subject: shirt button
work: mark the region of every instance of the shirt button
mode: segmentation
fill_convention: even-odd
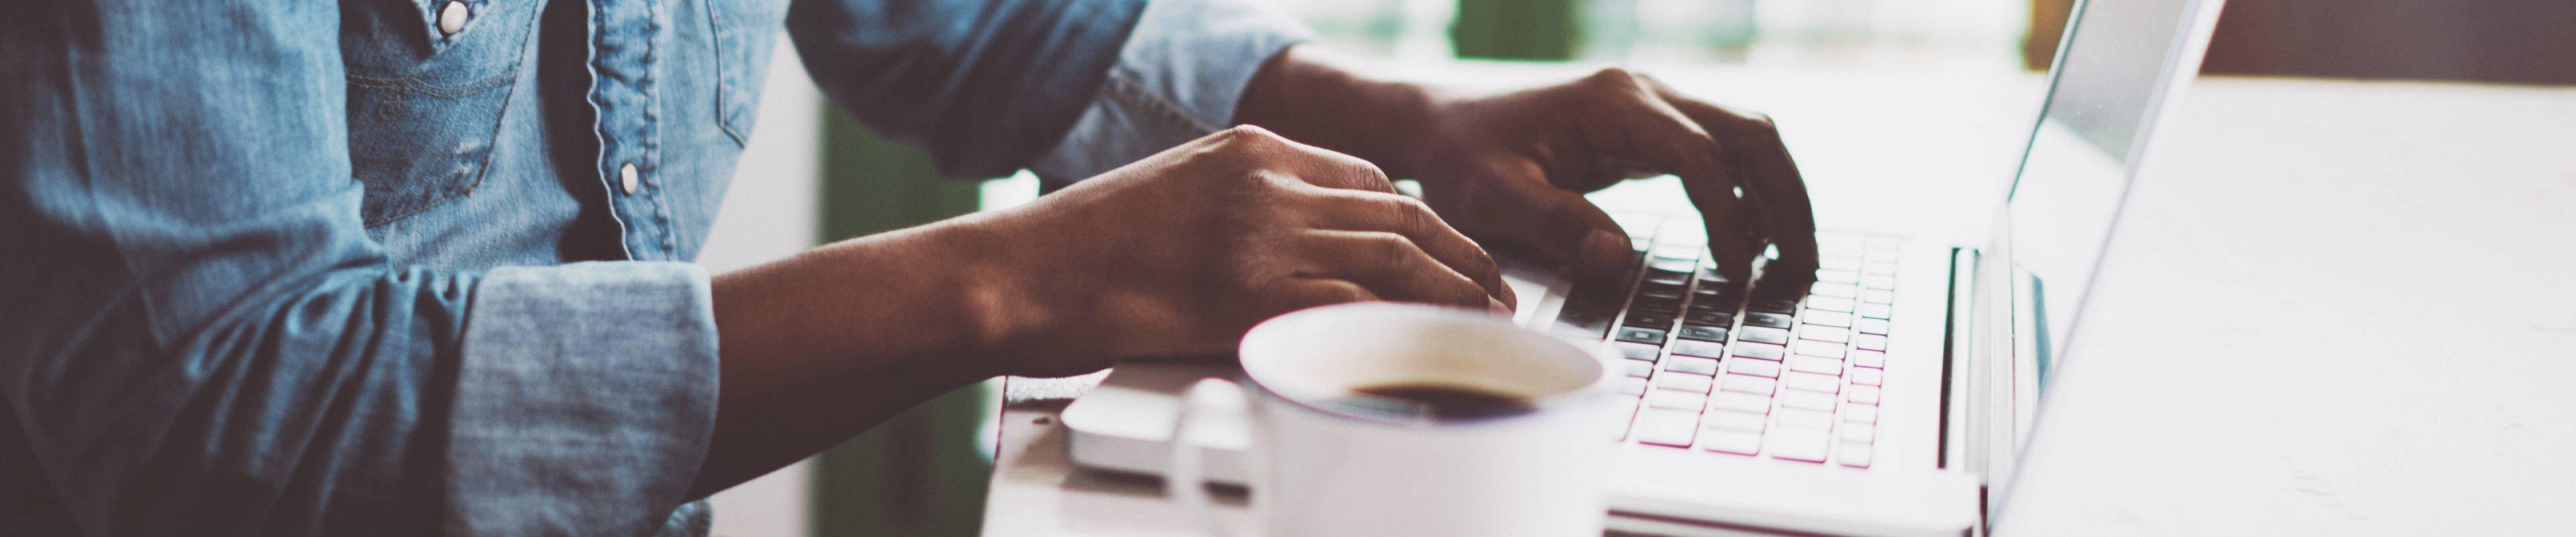
[[[625,194],[634,194],[637,190],[639,185],[638,172],[633,164],[629,163],[623,165],[620,170],[621,182],[621,186]]]
[[[452,36],[462,30],[470,15],[470,9],[464,2],[452,0],[443,5],[438,15],[438,28],[444,36]]]

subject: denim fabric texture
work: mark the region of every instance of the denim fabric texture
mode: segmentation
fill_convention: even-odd
[[[750,131],[776,31],[785,26],[826,93],[877,129],[930,148],[945,171],[965,177],[1001,175],[1050,155],[1085,154],[1081,170],[1113,165],[1220,124],[1250,70],[1298,34],[1271,14],[1211,9],[1194,21],[1133,0],[502,0],[221,1],[39,0],[13,4],[0,19],[0,411],[0,535],[704,535],[710,510],[683,495],[703,459],[714,414],[719,360],[706,273],[692,264]],[[1192,112],[1195,124],[1091,119],[1129,109],[1146,96]],[[1147,43],[1211,43],[1205,53],[1139,52]]]

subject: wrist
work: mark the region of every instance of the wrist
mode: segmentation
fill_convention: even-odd
[[[1369,76],[1366,69],[1353,60],[1337,57],[1314,46],[1292,46],[1266,61],[1245,88],[1237,106],[1235,122],[1261,126],[1287,138],[1371,161],[1393,178],[1415,177],[1431,123],[1432,90],[1421,85]]]

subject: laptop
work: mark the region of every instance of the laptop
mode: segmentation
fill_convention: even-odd
[[[2050,87],[2008,195],[1982,245],[1955,245],[1866,230],[1820,232],[1820,266],[1811,277],[1758,271],[1753,283],[1718,278],[1706,254],[1702,225],[1680,196],[1660,212],[1615,215],[1632,239],[1640,270],[1625,282],[1575,284],[1538,264],[1505,258],[1506,279],[1523,299],[1516,321],[1598,352],[1621,372],[1622,419],[1602,424],[1604,440],[1618,443],[1606,467],[1613,531],[1681,535],[1761,533],[1952,536],[1979,533],[2002,502],[2049,373],[2068,349],[2088,288],[2151,130],[2166,104],[2194,78],[2222,0],[2083,0],[2076,6],[2049,76]],[[1177,393],[1199,378],[1235,374],[1220,363],[1127,362],[1064,410],[1070,459],[1088,468],[1154,474],[1165,464]],[[1246,434],[1240,428],[1210,427],[1190,442],[1203,448],[1211,480],[1240,483]]]

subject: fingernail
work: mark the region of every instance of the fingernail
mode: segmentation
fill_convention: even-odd
[[[1611,277],[1627,272],[1632,250],[1628,239],[1619,233],[1605,229],[1596,229],[1585,237],[1579,248],[1579,254],[1583,259],[1578,263],[1585,268],[1584,272],[1597,277]]]
[[[1489,310],[1498,314],[1508,316],[1514,313],[1512,306],[1507,305],[1502,301],[1489,298]]]
[[[1517,298],[1516,293],[1507,283],[1500,286],[1501,302],[1508,308],[1516,308],[1517,304]]]

